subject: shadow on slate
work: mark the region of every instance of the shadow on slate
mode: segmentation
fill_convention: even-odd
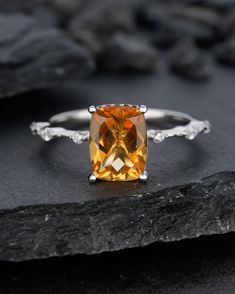
[[[205,84],[186,83],[176,79],[170,75],[121,76],[117,77],[99,75],[91,79],[69,84],[65,87],[57,90],[32,92],[26,95],[1,101],[0,114],[0,130],[1,138],[0,159],[1,163],[0,176],[0,260],[18,261],[55,256],[73,255],[78,253],[93,254],[105,251],[113,251],[130,247],[144,246],[157,241],[172,241],[204,235],[221,234],[235,230],[235,205],[234,100],[235,90],[233,73],[221,69],[215,71],[213,79]],[[149,144],[149,160],[148,169],[150,176],[148,183],[144,184],[139,182],[118,183],[100,182],[91,186],[87,180],[90,168],[87,144],[75,145],[68,141],[45,143],[40,138],[31,136],[28,126],[34,120],[44,120],[57,112],[109,102],[144,103],[152,107],[171,108],[189,113],[201,119],[209,119],[213,127],[211,134],[197,138],[194,143],[180,139],[173,139],[159,145]]]
[[[132,294],[155,293],[164,294],[169,293],[192,294],[204,293],[233,294],[235,290],[235,254],[234,250],[235,242],[235,234],[206,237],[201,237],[195,240],[186,240],[178,242],[167,243],[156,243],[146,247],[118,252],[112,253],[105,253],[94,256],[85,256],[79,255],[71,257],[56,258],[18,263],[0,262],[0,268],[2,281],[0,287],[1,293],[6,294],[11,293],[58,294],[72,294],[76,293],[83,294],[87,293],[106,294],[112,293],[119,294]]]

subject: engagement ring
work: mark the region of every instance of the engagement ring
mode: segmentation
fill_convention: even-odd
[[[139,179],[146,182],[148,175],[146,170],[148,147],[147,140],[150,139],[155,143],[159,143],[170,137],[179,136],[191,140],[201,133],[209,133],[210,129],[210,125],[208,121],[201,121],[181,112],[152,108],[148,109],[143,105],[107,104],[108,105],[91,106],[87,109],[83,109],[61,113],[50,118],[48,122],[33,122],[30,127],[33,134],[38,134],[44,141],[49,141],[55,138],[65,137],[71,139],[74,143],[79,144],[89,140],[90,157],[91,161],[91,174],[88,179],[91,183],[99,179],[107,181],[129,181]],[[82,127],[90,122],[90,130],[82,130]],[[151,126],[157,126],[156,130],[151,128],[147,130],[146,122]],[[76,129],[69,128],[72,125],[76,125]],[[77,130],[79,124],[81,129]]]

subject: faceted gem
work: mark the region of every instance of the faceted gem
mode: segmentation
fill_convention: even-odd
[[[129,181],[138,179],[145,169],[147,157],[147,135],[146,124],[144,115],[140,112],[139,108],[135,106],[118,106],[109,105],[105,106],[100,106],[96,108],[96,112],[92,114],[92,117],[90,125],[90,140],[89,144],[92,169],[92,173],[99,179],[110,181]]]

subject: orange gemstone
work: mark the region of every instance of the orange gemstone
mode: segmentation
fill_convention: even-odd
[[[109,181],[128,181],[138,179],[145,169],[147,157],[147,135],[145,118],[137,106],[99,106],[92,115],[90,126],[90,140],[89,144],[92,167],[92,172],[97,178]]]

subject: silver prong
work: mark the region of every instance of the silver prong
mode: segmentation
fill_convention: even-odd
[[[140,174],[139,178],[142,182],[146,182],[148,179],[148,175],[147,171],[145,171],[141,174]]]
[[[148,109],[146,105],[139,105],[140,112],[144,114],[148,111]]]
[[[96,176],[93,174],[91,174],[88,178],[89,182],[92,183],[96,182]]]
[[[88,109],[89,113],[91,113],[91,114],[96,112],[96,107],[93,105],[91,105],[91,107],[90,105]]]

